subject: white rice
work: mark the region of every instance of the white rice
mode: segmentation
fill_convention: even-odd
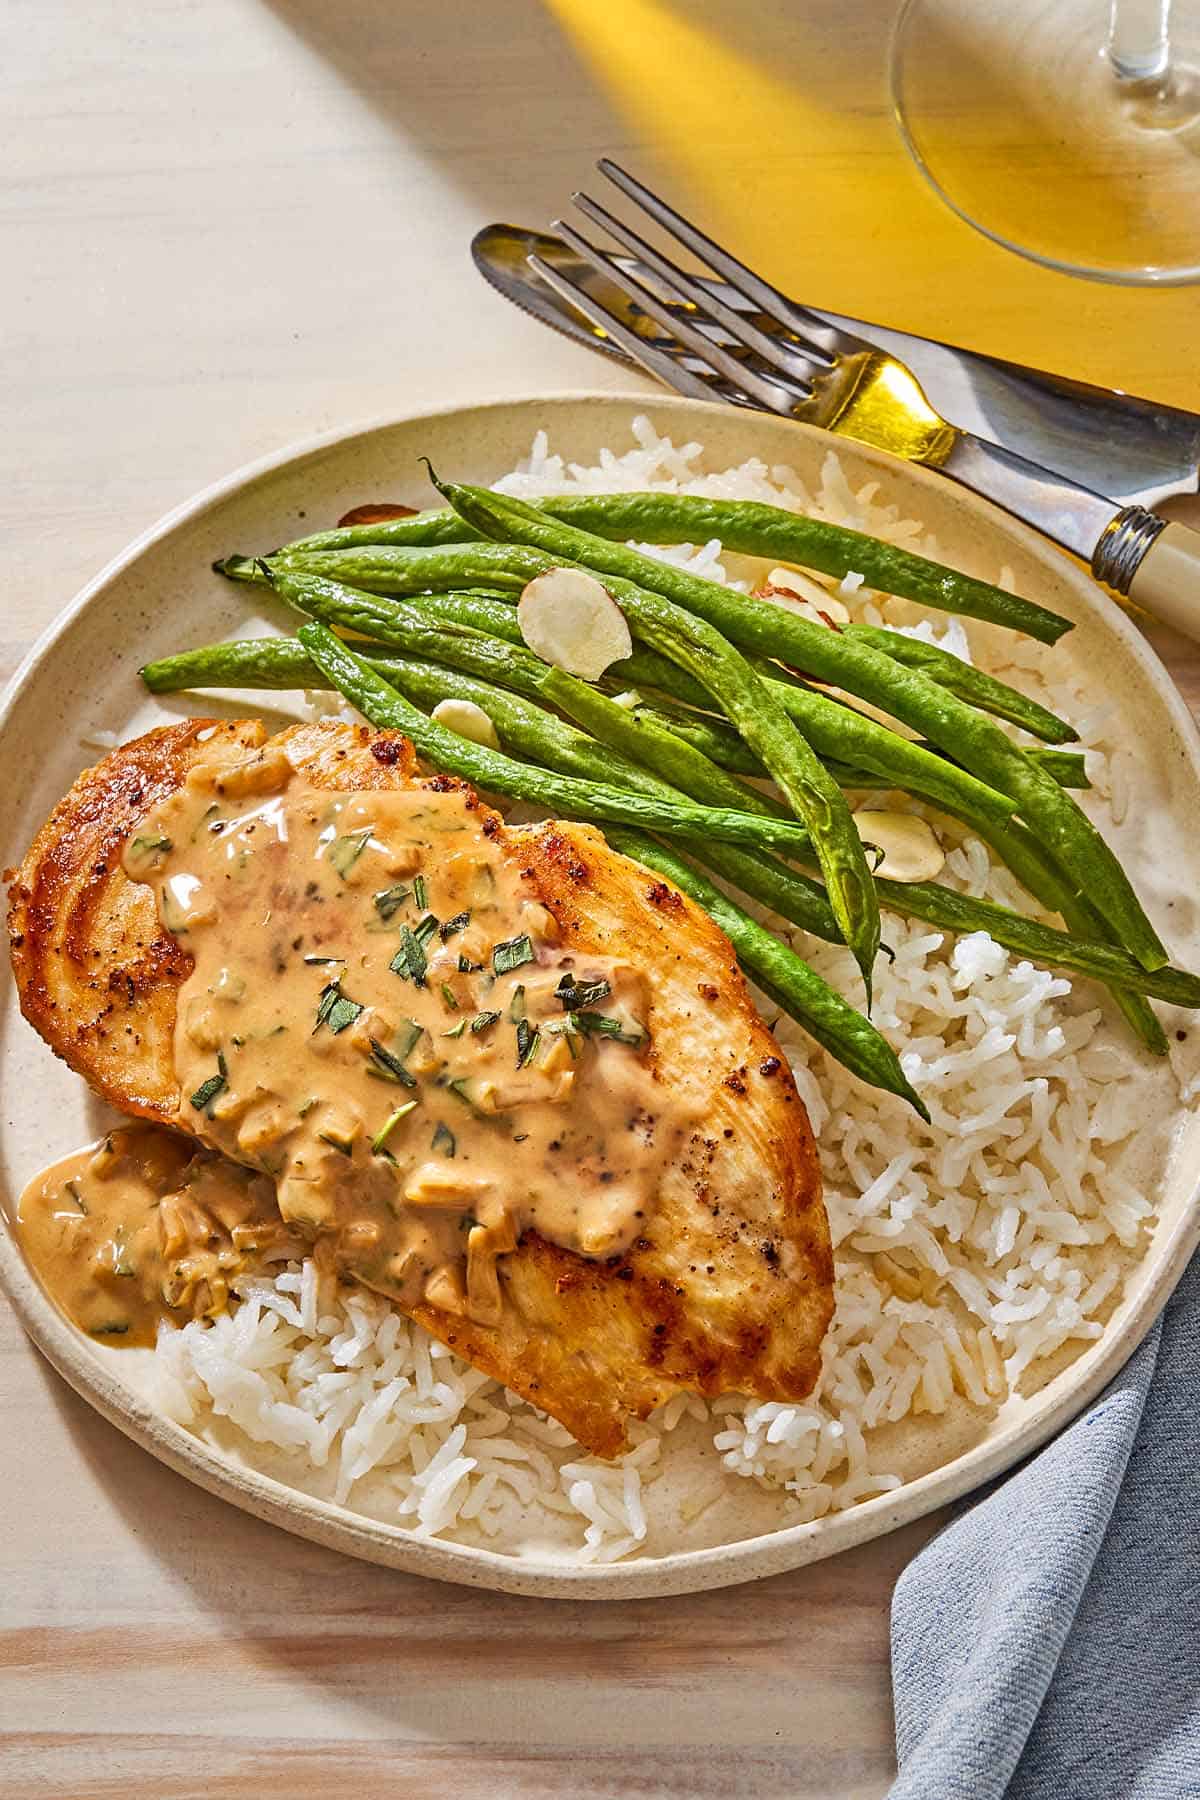
[[[1020,961],[983,934],[958,939],[887,916],[874,1015],[933,1114],[928,1128],[902,1102],[861,1085],[785,1018],[775,1027],[809,1110],[820,1149],[837,1264],[837,1306],[817,1390],[801,1405],[681,1396],[632,1432],[633,1450],[613,1464],[580,1454],[564,1429],[468,1366],[376,1297],[350,1289],[321,1317],[311,1264],[248,1282],[235,1315],[162,1333],[156,1354],[164,1404],[178,1420],[313,1490],[426,1534],[521,1550],[548,1533],[575,1558],[607,1561],[700,1541],[704,1511],[748,1481],[777,1495],[776,1524],[815,1519],[897,1486],[923,1464],[894,1428],[929,1415],[968,1431],[1047,1371],[1046,1360],[1098,1337],[1152,1218],[1147,1138],[1160,1158],[1181,1096],[1172,1072],[1134,1049],[1097,989]],[[880,499],[874,481],[855,493],[832,453],[812,494],[792,470],[753,459],[735,469],[702,474],[700,445],[675,446],[643,416],[633,423],[634,448],[585,467],[563,461],[539,432],[527,463],[496,485],[518,495],[641,488],[770,500],[936,555],[921,524]],[[1086,802],[1102,826],[1120,824],[1130,795],[1125,759],[1105,741],[1106,708],[1086,702],[1066,645],[1053,652],[1056,684],[1044,682],[1047,649],[969,620],[925,617],[849,575],[833,586],[857,618],[896,627],[991,668],[1076,721],[1095,791]],[[1029,911],[1029,900],[976,839],[955,832],[943,880]],[[716,542],[652,552],[743,587],[755,571]],[[771,920],[836,987],[858,992],[850,954]],[[681,1502],[672,1476],[689,1432],[703,1453],[686,1464],[694,1492]]]

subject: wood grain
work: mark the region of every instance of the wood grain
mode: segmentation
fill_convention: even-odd
[[[1198,317],[1195,289],[1151,296],[1074,284],[1006,257],[940,210],[906,162],[884,113],[881,54],[891,3],[850,10],[829,0],[745,0],[704,9],[716,59],[739,56],[745,106],[701,89],[685,147],[676,121],[638,104],[567,1],[414,0],[333,8],[319,0],[159,0],[154,8],[114,8],[95,0],[9,0],[9,48],[0,77],[8,134],[3,192],[9,427],[0,437],[0,508],[9,554],[0,653],[4,675],[77,587],[150,520],[235,466],[321,428],[443,401],[576,386],[638,389],[639,383],[544,332],[485,291],[468,266],[467,239],[487,219],[548,220],[603,150],[683,193],[713,225],[734,234],[819,301],[1198,405],[1188,346]],[[363,1566],[277,1533],[191,1488],[118,1436],[49,1372],[4,1310],[0,1322],[5,1528],[0,1556],[0,1791],[9,1796],[238,1800],[261,1785],[291,1800],[332,1792],[540,1800],[543,1795],[867,1799],[885,1792],[892,1765],[886,1616],[894,1578],[937,1521],[773,1582],[686,1599],[593,1606],[492,1597]],[[1200,705],[1200,652],[1164,637],[1160,645],[1193,705]],[[811,112],[816,68],[836,104],[836,128]],[[656,7],[673,27],[700,9]]]

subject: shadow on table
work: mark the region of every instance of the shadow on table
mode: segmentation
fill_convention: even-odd
[[[108,1425],[39,1360],[35,1364],[79,1451],[126,1525],[181,1594],[181,1613],[169,1617],[172,1640],[185,1660],[188,1613],[196,1614],[201,1642],[216,1632],[269,1671],[312,1686],[314,1708],[335,1704],[338,1738],[386,1745],[511,1746],[542,1754],[577,1750],[600,1762],[668,1746],[689,1762],[683,1790],[694,1796],[732,1792],[753,1747],[769,1746],[796,1795],[880,1793],[889,1767],[887,1604],[892,1582],[937,1524],[927,1521],[858,1551],[768,1581],[674,1599],[605,1603],[546,1601],[461,1588],[368,1565],[304,1541],[231,1508],[168,1470]],[[598,1792],[614,1791],[594,1772]],[[275,1735],[264,1715],[263,1738]]]
[[[769,165],[823,146],[831,121],[846,129],[886,107],[886,53],[895,0],[808,0],[801,5],[768,0],[634,0],[509,0],[489,7],[476,0],[362,0],[353,8],[330,7],[327,0],[265,0],[280,22],[333,68],[393,130],[420,145],[494,215],[511,192],[539,214],[518,222],[543,225],[569,202],[564,165],[582,182],[598,154],[628,155],[644,177],[691,202],[717,188],[729,192],[728,152],[735,150],[745,178],[746,162]],[[477,118],[496,107],[511,115],[510,145],[503,158],[475,149]],[[495,146],[494,125],[483,141]]]

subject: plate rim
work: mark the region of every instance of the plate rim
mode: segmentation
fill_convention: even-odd
[[[971,1446],[952,1461],[841,1512],[720,1545],[626,1563],[581,1564],[449,1542],[371,1518],[249,1469],[154,1410],[142,1395],[120,1380],[51,1302],[32,1275],[0,1207],[0,1282],[34,1346],[96,1411],[165,1465],[231,1504],[309,1540],[397,1569],[465,1585],[549,1598],[624,1599],[663,1597],[761,1579],[839,1553],[927,1515],[1006,1471],[1082,1413],[1121,1369],[1152,1328],[1200,1241],[1200,1171],[1177,1221],[1159,1247],[1157,1272],[1115,1330],[1106,1330],[1084,1372],[1032,1418],[1010,1422],[991,1440]],[[383,415],[316,433],[232,470],[160,516],[105,563],[38,635],[0,695],[0,733],[24,688],[80,614],[153,545],[239,491],[319,452],[426,421],[539,407],[547,411],[584,404],[604,410],[721,418],[725,422],[741,409],[670,395],[569,388],[440,405],[397,415]],[[1168,671],[1122,608],[1038,533],[982,497],[959,490],[958,500],[1042,561],[1048,561],[1093,607],[1154,688],[1200,774],[1200,728]],[[944,493],[945,476],[882,451],[794,421],[797,431],[834,449],[848,447],[883,473]]]

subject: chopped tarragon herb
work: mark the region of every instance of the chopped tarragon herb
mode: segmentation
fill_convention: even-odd
[[[423,943],[418,934],[420,926],[416,932],[404,925],[401,929],[401,945],[389,965],[392,971],[404,978],[411,979],[417,987],[425,987],[428,964]]]
[[[452,1028],[441,1035],[445,1039],[457,1039],[461,1037],[466,1029],[467,1023],[466,1018],[459,1020]]]
[[[441,923],[439,930],[442,940],[446,941],[449,937],[466,928],[470,920],[470,910],[465,910]]]
[[[118,1228],[113,1237],[114,1258],[113,1272],[117,1277],[132,1278],[136,1272],[128,1257],[128,1242],[123,1228]]]
[[[640,1046],[645,1042],[646,1034],[641,1030],[629,1031],[615,1018],[592,1011],[570,1012],[568,1019],[571,1027],[586,1036],[604,1037],[616,1042],[636,1047]]]
[[[466,955],[460,952],[458,956],[458,971],[461,973],[477,972],[483,965],[473,963]]]
[[[432,1142],[432,1149],[437,1153],[452,1160],[456,1156],[457,1142],[455,1135],[443,1122],[439,1121],[434,1130]]]
[[[339,977],[322,988],[313,1034],[325,1024],[335,1036],[351,1026],[364,1010],[361,1005],[342,994]]]
[[[302,959],[304,964],[310,966],[316,966],[340,964],[345,964],[347,958],[333,955],[307,954]]]
[[[219,802],[214,801],[204,812],[194,828],[189,840],[192,844],[196,843],[202,829],[207,828],[210,832],[223,830],[223,823],[213,817],[220,811]]]
[[[317,1096],[310,1096],[298,1110],[297,1116],[302,1120],[307,1117],[319,1102]]]
[[[413,895],[416,906],[424,913],[429,906],[427,885],[423,875],[419,874],[414,877],[413,884]]]
[[[479,1012],[472,1020],[470,1028],[473,1034],[478,1035],[486,1031],[498,1021],[501,1016],[499,1012],[491,1011]]]
[[[508,1017],[511,1022],[516,1023],[525,1018],[527,1009],[526,1002],[526,990],[523,984],[518,984],[513,991],[508,1010]]]
[[[540,1031],[529,1024],[528,1018],[523,1018],[516,1024],[517,1068],[521,1069],[527,1066],[536,1054],[540,1044]]]
[[[162,922],[171,933],[180,936],[187,934],[186,915],[171,890],[169,884],[164,884],[161,890],[160,905],[159,909]]]
[[[413,1100],[405,1103],[395,1109],[372,1140],[371,1145],[372,1152],[377,1155],[384,1154],[386,1141],[398,1123],[415,1109],[420,1102]]]
[[[373,897],[373,905],[383,920],[390,920],[393,915],[407,900],[411,891],[407,886],[397,885],[376,893]]]
[[[67,1180],[64,1184],[64,1191],[68,1194],[82,1216],[88,1216],[88,1208],[81,1195],[76,1184],[73,1180]],[[106,1139],[106,1146],[109,1146],[109,1140]]]
[[[317,1135],[320,1141],[324,1142],[340,1154],[349,1158],[353,1156],[353,1143],[333,1132],[319,1132]]]
[[[441,983],[441,990],[442,999],[449,1011],[459,1011],[459,1002],[452,988],[446,983]]]
[[[611,984],[603,978],[590,982],[579,982],[569,973],[565,973],[561,978],[555,991],[564,1011],[570,1012],[593,1006],[611,994]]]
[[[493,971],[496,975],[507,973],[534,960],[534,953],[531,941],[528,935],[522,936],[496,944],[492,952]]]
[[[126,1334],[130,1328],[128,1323],[113,1322],[89,1328],[89,1335],[100,1337],[109,1336],[121,1336]]]
[[[134,857],[143,859],[153,857],[156,861],[158,856],[167,854],[173,847],[172,840],[164,834],[160,833],[156,835],[135,835],[130,842],[129,849]]]
[[[190,1104],[196,1110],[212,1117],[212,1104],[228,1085],[228,1072],[223,1052],[217,1052],[218,1073],[206,1079],[190,1097]]]
[[[407,1087],[416,1087],[416,1080],[404,1066],[403,1062],[376,1039],[372,1038],[370,1042],[370,1055],[373,1066],[372,1073],[379,1072],[387,1079],[395,1081]]]
[[[395,1053],[401,1062],[405,1062],[421,1038],[424,1028],[414,1020],[406,1019],[401,1021],[401,1028],[396,1035],[396,1048]]]
[[[497,1122],[493,1117],[482,1110],[469,1090],[469,1078],[458,1078],[448,1082],[447,1087],[471,1112],[475,1117],[492,1123]]]
[[[333,840],[327,853],[327,859],[341,878],[345,880],[371,840],[373,828],[369,826],[358,831],[340,836]]]

